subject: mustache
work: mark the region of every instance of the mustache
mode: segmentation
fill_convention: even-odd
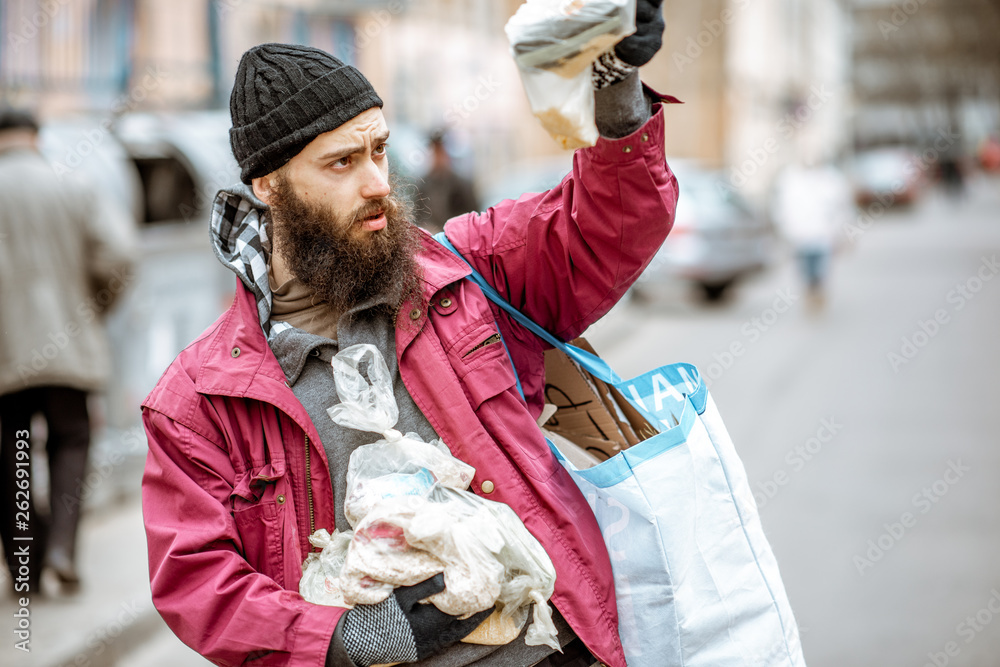
[[[349,223],[349,228],[360,225],[366,219],[371,218],[383,213],[388,217],[398,216],[401,212],[403,208],[397,198],[393,194],[389,196],[371,200],[360,207],[350,216]]]

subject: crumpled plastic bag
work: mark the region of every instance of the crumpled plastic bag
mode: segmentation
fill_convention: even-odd
[[[359,521],[376,504],[384,498],[395,496],[427,496],[435,483],[459,490],[468,489],[476,469],[453,457],[441,440],[430,443],[423,442],[416,433],[409,433],[394,441],[383,440],[355,450],[350,459],[346,481],[348,490],[345,501],[345,514],[352,528],[356,528]]]
[[[341,605],[375,604],[387,598],[395,587],[415,584],[443,571],[446,589],[426,600],[445,612],[463,618],[496,605],[501,619],[510,619],[520,627],[525,623],[530,605],[534,604],[534,619],[526,634],[527,645],[545,644],[559,649],[548,600],[554,591],[555,570],[547,554],[509,506],[479,497],[467,490],[476,470],[452,456],[443,442],[425,443],[415,433],[402,434],[394,428],[398,415],[388,370],[377,347],[357,344],[340,352],[331,362],[341,403],[327,410],[334,421],[345,427],[380,433],[384,439],[354,450],[348,468],[345,512],[354,532],[331,535],[321,529],[309,539],[324,552],[307,557],[300,592],[307,601],[324,604],[340,595]]]
[[[635,30],[635,0],[527,0],[507,23],[505,29],[532,111],[552,137],[566,149],[595,145],[598,136],[594,115],[595,111],[590,67],[597,58]]]
[[[300,592],[307,600],[316,604],[345,607],[350,606],[346,602],[340,589],[340,573],[343,567],[352,536],[350,532],[336,532],[332,535],[325,529],[320,529],[308,538],[312,545],[323,550],[318,553],[309,553],[303,565],[303,575],[300,581]]]

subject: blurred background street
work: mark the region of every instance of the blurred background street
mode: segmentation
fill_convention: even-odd
[[[622,303],[586,335],[623,377],[678,360],[700,367],[744,461],[801,630],[806,659],[812,667],[911,665],[1000,667],[1000,345],[1000,3],[996,0],[708,0],[696,3],[664,0],[665,46],[643,72],[643,81],[686,102],[667,108],[666,151],[683,188],[675,228],[652,265]],[[114,381],[92,401],[94,442],[81,494],[80,592],[69,596],[52,577],[43,580],[46,596],[32,598],[32,653],[14,650],[8,628],[16,602],[0,599],[0,664],[46,667],[207,664],[172,636],[150,604],[139,496],[145,445],[138,405],[176,354],[229,306],[235,279],[213,257],[206,237],[209,212],[216,190],[239,180],[228,142],[228,98],[239,55],[257,42],[290,41],[321,47],[364,71],[386,102],[391,162],[406,192],[418,197],[439,161],[432,136],[484,206],[558,183],[571,161],[531,116],[502,31],[518,0],[353,1],[349,0],[5,0],[0,7],[0,102],[39,111],[44,151],[61,173],[86,179],[133,211],[141,248],[135,275],[107,323],[114,350]],[[34,463],[36,494],[46,492],[44,451]]]

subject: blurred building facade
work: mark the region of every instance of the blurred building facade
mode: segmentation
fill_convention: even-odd
[[[171,0],[7,0],[0,11],[0,30],[7,36],[0,51],[0,76],[4,98],[38,104],[46,115],[82,110],[122,112],[137,109],[191,109],[225,107],[239,56],[248,46],[267,41],[288,41],[316,45],[363,69],[383,96],[389,121],[412,135],[401,148],[402,170],[420,174],[428,156],[421,135],[434,129],[449,129],[460,165],[472,172],[480,186],[518,161],[560,153],[530,115],[502,28],[520,0]],[[827,154],[838,151],[845,140],[847,66],[849,55],[845,9],[837,0],[665,0],[666,30],[664,47],[642,76],[656,88],[684,99],[687,105],[669,110],[667,154],[692,159],[713,167],[729,167],[733,186],[764,193],[774,173],[798,151]]]
[[[288,41],[317,45],[353,62],[355,29],[364,14],[394,4],[405,6],[404,0],[347,1],[269,0],[7,0],[0,7],[0,28],[5,36],[0,52],[0,79],[4,99],[37,105],[46,116],[75,111],[104,111],[128,100],[128,109],[197,109],[225,106],[240,53],[251,45],[266,41]],[[150,74],[156,79],[156,86],[150,86]]]
[[[937,141],[941,129],[955,132],[963,150],[970,151],[988,135],[1000,129],[1000,0],[909,0],[903,3],[884,0],[853,0],[853,88],[856,96],[855,143],[860,147],[884,144],[904,144],[918,147]]]
[[[0,7],[0,32],[6,36],[0,48],[0,94],[5,102],[35,106],[45,118],[81,112],[114,117],[132,111],[226,108],[239,57],[249,46],[270,41],[304,43],[322,48],[363,70],[386,101],[385,115],[403,140],[400,167],[406,173],[419,173],[426,166],[428,154],[425,138],[434,129],[448,129],[462,165],[481,178],[522,157],[553,152],[556,148],[530,116],[516,70],[509,56],[502,26],[520,3],[456,0],[104,0],[6,0]]]
[[[848,145],[851,113],[849,12],[840,0],[707,0],[695,3],[678,0],[664,0],[667,29],[663,51],[645,69],[644,78],[655,87],[680,97],[687,104],[671,110],[667,134],[668,155],[692,159],[706,166],[725,170],[726,182],[759,202],[767,196],[775,177],[784,165],[796,160],[820,160],[837,157]]]

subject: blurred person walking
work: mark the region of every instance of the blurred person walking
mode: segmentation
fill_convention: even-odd
[[[837,237],[843,225],[850,221],[854,208],[851,186],[845,175],[833,164],[816,164],[808,161],[801,164],[792,164],[785,168],[777,179],[773,211],[775,221],[780,231],[793,247],[799,267],[808,291],[809,305],[814,309],[822,308],[825,301],[825,285],[831,259],[836,246]]]
[[[451,157],[445,144],[446,138],[444,130],[439,130],[432,133],[429,138],[429,147],[431,151],[431,167],[419,184],[415,211],[417,224],[432,233],[437,233],[443,230],[445,222],[451,218],[478,209],[478,201],[472,181],[459,174],[454,168]]]
[[[68,591],[76,590],[80,582],[75,556],[83,480],[91,441],[87,397],[106,383],[110,372],[110,354],[101,318],[128,284],[134,245],[134,227],[125,209],[69,175],[59,175],[38,150],[38,124],[32,113],[6,108],[0,111],[0,380],[0,482],[0,535],[16,593],[39,592],[43,565],[52,570]],[[37,514],[35,488],[23,489],[29,450],[38,446],[39,434],[32,430],[32,419],[37,415],[44,417],[49,474],[49,515],[46,520]],[[29,558],[15,556],[15,550],[29,543]],[[15,537],[31,537],[31,542],[15,541]]]

